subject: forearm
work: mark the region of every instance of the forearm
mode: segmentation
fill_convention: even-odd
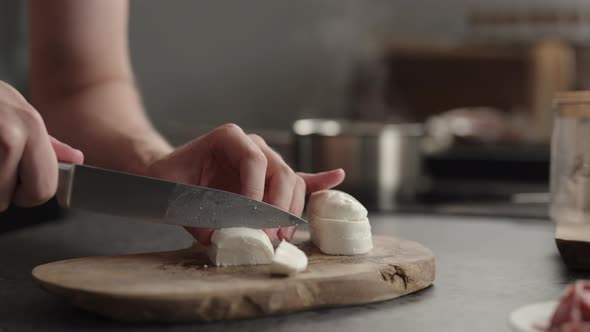
[[[41,113],[51,134],[84,151],[87,163],[95,165],[142,174],[150,162],[171,151],[170,147],[152,127],[145,114],[135,86],[128,52],[127,31],[128,3],[122,0],[51,0],[30,0],[28,5],[30,50],[30,101]]]
[[[145,173],[145,169],[150,163],[168,153],[172,150],[171,146],[162,138],[152,126],[144,113],[141,100],[131,79],[123,78],[113,78],[82,86],[70,93],[56,93],[57,98],[36,98],[33,92],[32,104],[43,114],[47,126],[50,133],[59,139],[83,151],[88,164],[140,174]],[[44,88],[42,83],[36,83],[41,86],[32,86],[33,91]]]

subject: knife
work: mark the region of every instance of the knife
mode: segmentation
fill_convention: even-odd
[[[274,206],[233,193],[199,186],[188,185],[82,165],[59,163],[59,179],[56,199],[62,207],[81,209],[99,213],[161,223],[185,226],[217,229],[230,227],[269,228],[286,227],[306,223],[306,221]]]

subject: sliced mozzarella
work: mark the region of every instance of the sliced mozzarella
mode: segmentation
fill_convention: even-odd
[[[314,242],[319,241],[326,237],[331,237],[343,239],[348,239],[352,240],[369,236],[371,236],[371,227],[367,217],[360,220],[352,221],[340,220],[316,217],[317,216],[311,216],[309,223],[309,228],[314,230]]]
[[[291,275],[305,270],[309,261],[305,253],[294,245],[283,240],[276,249],[274,257],[270,269],[272,274],[285,275]]]
[[[341,255],[348,256],[364,254],[368,252],[373,248],[372,237],[369,236],[364,238],[353,240],[349,240],[331,239],[322,241],[319,246],[318,246],[321,252],[327,255]]]
[[[341,220],[360,220],[366,218],[368,213],[365,207],[353,197],[345,192],[334,190],[322,190],[312,194],[309,201],[307,209],[309,214],[312,214],[322,218]]]
[[[350,195],[340,191],[330,190],[325,190],[313,194],[308,205],[309,227],[312,241],[324,254],[335,255],[356,255],[365,253],[371,250],[373,246],[370,223],[367,218],[367,211],[364,206]]]
[[[322,253],[330,255],[354,255],[363,254],[370,251],[373,247],[371,228],[367,218],[357,221],[345,221],[315,217],[310,220],[310,232],[312,236],[312,242],[319,248]]]
[[[271,264],[274,253],[274,250],[269,238],[262,230],[240,227],[236,228],[228,228],[215,231],[211,239],[211,245],[208,246],[207,253],[212,263],[217,266],[257,265],[264,264]]]

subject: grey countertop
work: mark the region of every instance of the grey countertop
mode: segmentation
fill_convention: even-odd
[[[418,241],[430,247],[437,257],[437,276],[434,286],[412,295],[381,303],[351,307],[317,310],[288,315],[241,321],[171,325],[153,324],[134,324],[114,322],[80,310],[41,290],[31,279],[30,272],[34,266],[48,262],[77,257],[130,253],[174,249],[188,246],[192,240],[181,229],[170,226],[142,223],[88,214],[77,213],[55,221],[0,234],[0,331],[76,330],[109,331],[127,330],[208,331],[336,331],[340,332],[355,331],[508,331],[507,320],[510,310],[528,303],[557,298],[566,283],[589,275],[569,272],[564,268],[555,248],[550,221],[545,220],[417,215],[371,215],[374,233],[391,234]]]

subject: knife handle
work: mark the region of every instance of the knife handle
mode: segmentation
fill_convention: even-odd
[[[70,207],[70,203],[74,172],[75,170],[75,165],[61,162],[59,162],[58,167],[59,167],[58,178],[58,186],[56,196],[58,202],[61,206],[66,207]]]

